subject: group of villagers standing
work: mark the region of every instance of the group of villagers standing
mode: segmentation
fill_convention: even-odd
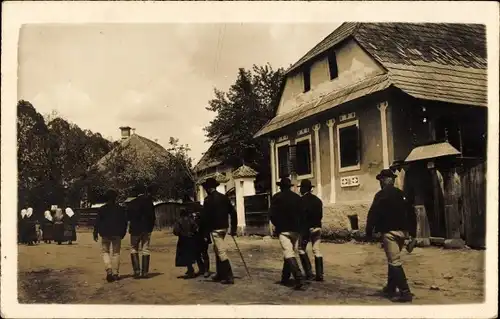
[[[71,245],[72,243],[76,241],[76,228],[75,213],[71,208],[67,207],[64,211],[60,208],[45,211],[43,218],[37,218],[34,213],[33,208],[21,209],[18,228],[19,243],[26,244],[31,246],[42,242],[49,243],[53,241],[60,245],[65,242]]]

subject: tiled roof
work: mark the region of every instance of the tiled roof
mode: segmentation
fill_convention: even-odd
[[[380,63],[413,64],[413,61],[435,62],[448,65],[478,68],[486,68],[486,51],[485,26],[477,24],[453,24],[443,23],[439,24],[425,23],[356,23],[348,22],[341,25],[294,64],[286,71],[289,73],[319,56],[348,38],[352,37]]]
[[[232,173],[233,178],[238,178],[253,177],[257,176],[258,173],[255,170],[248,166],[244,165],[242,165]]]
[[[214,141],[207,151],[203,154],[201,158],[198,162],[193,169],[194,172],[199,172],[205,170],[205,169],[214,167],[219,165],[222,164],[222,161],[218,160],[214,155],[218,146],[226,142],[229,138],[227,135],[221,135]]]
[[[444,65],[483,69],[486,69],[486,31],[484,25],[474,24],[452,24],[444,23],[440,24],[424,23],[360,23],[353,36],[374,58],[385,66],[385,63],[389,63],[413,65],[413,61],[434,62]]]
[[[300,106],[296,110],[277,116],[272,119],[253,136],[258,137],[279,129],[298,121],[332,108],[339,105],[353,100],[385,89],[390,86],[390,82],[388,76],[385,74],[368,79],[347,87],[345,89],[338,91],[334,91],[324,96]]]
[[[487,75],[485,29],[483,25],[460,24],[364,23],[344,23],[311,50],[286,72],[290,73],[319,57],[325,52],[349,38],[354,40],[363,48],[386,70],[386,74],[376,76],[341,89],[333,91],[316,100],[297,105],[294,110],[271,119],[254,137],[261,136],[349,101],[393,86],[416,98],[477,106],[487,106]]]

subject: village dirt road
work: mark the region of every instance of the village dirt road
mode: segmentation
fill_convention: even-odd
[[[35,247],[19,246],[19,302],[24,303],[135,304],[293,304],[353,304],[388,305],[389,301],[378,296],[377,292],[385,284],[386,266],[383,251],[378,244],[346,243],[342,244],[326,243],[322,245],[325,258],[325,283],[313,282],[307,291],[295,291],[275,283],[280,277],[282,260],[278,241],[273,239],[247,238],[238,238],[238,243],[243,252],[252,276],[252,281],[247,277],[242,263],[231,239],[227,238],[230,249],[229,253],[236,277],[236,285],[225,286],[199,278],[188,280],[176,278],[184,273],[184,269],[174,267],[176,237],[166,232],[154,232],[152,242],[152,279],[136,280],[130,277],[131,269],[127,236],[122,243],[121,274],[125,278],[116,283],[105,283],[103,266],[100,255],[99,244],[94,242],[90,232],[79,232],[77,244],[71,245],[41,244]],[[412,254],[404,253],[403,258],[407,275],[415,297],[414,304],[441,304],[476,303],[484,301],[484,251],[465,250],[451,251],[433,247],[424,249],[416,248]],[[431,285],[437,286],[440,290],[430,290]],[[211,255],[213,269],[213,251]]]

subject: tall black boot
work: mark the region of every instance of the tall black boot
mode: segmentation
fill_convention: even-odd
[[[290,284],[290,280],[291,272],[289,263],[288,263],[285,258],[283,261],[283,265],[281,277],[280,284],[285,285],[285,286]]]
[[[220,261],[220,267],[222,271],[221,277],[222,277],[221,283],[224,284],[234,284],[234,277],[231,266],[231,265],[229,261],[230,260]]]
[[[139,260],[139,254],[137,253],[131,253],[131,261],[133,269],[134,278],[136,279],[140,278],[141,274],[141,272]]]
[[[394,267],[388,264],[387,283],[387,285],[382,289],[382,293],[387,297],[391,298],[395,295],[396,291],[396,284],[394,276]]]
[[[305,273],[305,276],[306,280],[310,280],[314,279],[314,275],[312,272],[312,266],[309,258],[307,254],[307,253],[303,254],[299,254],[300,260]]]
[[[141,277],[143,278],[147,278],[149,273],[150,255],[142,255],[142,272]]]
[[[304,290],[305,287],[304,284],[302,273],[297,262],[297,260],[294,256],[293,258],[289,258],[287,259],[287,263],[288,263],[292,274],[295,280],[295,284],[294,289],[297,290]]]
[[[324,281],[323,274],[323,257],[315,257],[315,263],[316,277],[316,281]]]
[[[391,299],[393,302],[412,302],[413,295],[412,294],[408,285],[404,270],[402,266],[394,266],[393,269],[394,280],[398,289],[399,289],[400,293],[400,294],[396,296]]]
[[[218,255],[216,255],[216,272],[214,276],[212,278],[213,281],[220,281],[222,280],[221,273],[221,263],[220,259]]]
[[[196,260],[196,261],[198,268],[198,273],[196,274],[197,276],[202,275],[205,273],[205,265],[201,255],[201,252]]]

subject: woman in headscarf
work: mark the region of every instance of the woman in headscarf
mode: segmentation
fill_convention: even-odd
[[[53,220],[54,222],[53,231],[54,229],[53,237],[54,235],[54,242],[55,240],[59,246],[62,242],[65,241],[64,234],[64,224],[63,219],[64,215],[62,210],[61,208],[57,208],[55,212]]]
[[[29,207],[26,211],[26,215],[24,219],[25,223],[25,239],[28,244],[30,246],[37,242],[36,223],[37,222],[35,217],[33,214],[33,208]]]
[[[176,250],[175,267],[187,267],[187,271],[183,277],[184,279],[193,278],[196,276],[193,265],[196,261],[196,241],[195,234],[197,233],[198,229],[196,222],[192,214],[186,208],[181,208],[180,217],[176,222],[173,229],[173,234],[179,237],[177,244]]]
[[[65,215],[63,219],[64,223],[64,236],[66,241],[69,241],[69,245],[71,245],[73,241],[76,241],[76,230],[74,216],[75,214],[71,208],[67,207],[65,210]]]
[[[26,230],[26,223],[25,219],[27,212],[27,210],[26,209],[22,209],[21,212],[18,222],[18,235],[19,241],[22,245],[23,244],[27,243],[26,238],[26,234],[25,236]]]
[[[54,238],[54,225],[53,218],[50,211],[46,210],[44,214],[43,230],[43,241],[46,243],[51,243],[51,242]]]

